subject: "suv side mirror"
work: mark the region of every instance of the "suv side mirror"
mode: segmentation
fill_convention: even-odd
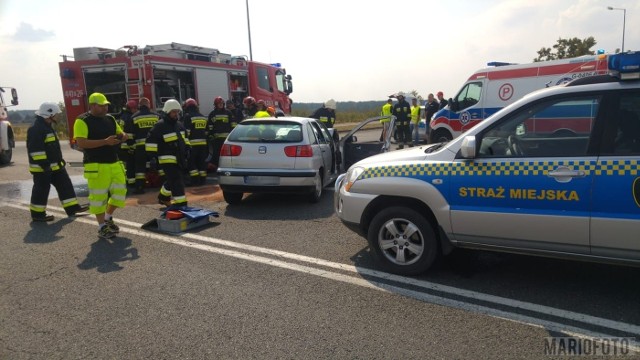
[[[18,105],[18,97],[17,90],[14,88],[12,88],[11,91],[12,98],[11,103],[13,106]]]
[[[472,159],[476,157],[476,140],[475,136],[465,136],[462,143],[460,150],[462,158],[468,159]]]

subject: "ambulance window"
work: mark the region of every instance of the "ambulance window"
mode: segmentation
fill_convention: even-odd
[[[497,123],[481,135],[479,157],[565,157],[586,156],[593,126],[599,109],[600,97],[592,95],[585,96],[550,100],[519,111]]]
[[[258,87],[267,91],[271,92],[269,77],[268,69],[267,69],[263,67],[257,67],[256,70],[257,73]]]
[[[457,103],[457,108],[461,110],[469,107],[475,104],[479,101],[481,95],[482,87],[482,82],[473,82],[475,83],[470,83],[464,86],[458,94],[455,99]]]

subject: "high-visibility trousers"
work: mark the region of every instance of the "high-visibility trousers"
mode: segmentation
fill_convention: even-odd
[[[89,212],[92,214],[101,214],[106,212],[107,205],[111,205],[121,208],[125,206],[126,194],[127,190],[124,166],[120,160],[114,163],[84,163],[84,176],[87,180],[89,192]]]

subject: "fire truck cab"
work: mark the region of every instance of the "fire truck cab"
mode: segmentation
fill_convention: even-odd
[[[87,96],[94,92],[104,93],[111,103],[109,111],[113,113],[119,113],[128,100],[144,97],[150,99],[152,107],[159,111],[168,99],[175,99],[182,102],[191,97],[198,101],[202,113],[206,115],[213,110],[213,99],[218,96],[224,99],[231,99],[241,107],[243,97],[252,96],[257,100],[262,99],[269,105],[282,109],[286,113],[290,113],[292,103],[288,95],[293,91],[291,77],[279,64],[268,64],[248,60],[245,56],[232,56],[215,49],[176,43],[158,45],[148,45],[143,48],[135,46],[125,46],[116,50],[94,47],[73,48],[73,61],[65,55],[59,65],[63,93],[69,127],[70,139],[73,139],[73,123],[78,115],[88,111]]]
[[[4,165],[10,163],[12,158],[12,150],[15,146],[14,133],[8,118],[7,106],[14,106],[18,105],[18,96],[15,88],[4,87],[0,87],[0,165]],[[6,103],[4,98],[6,90],[9,90],[11,95],[11,100],[10,104]]]
[[[449,104],[434,115],[430,123],[431,133],[430,138],[431,142],[445,142],[453,139],[506,106],[514,102],[530,92],[552,86],[563,84],[575,79],[598,75],[607,74],[607,55],[602,54],[525,64],[514,64],[499,62],[489,62],[488,67],[477,71],[468,78],[454,98],[449,99]],[[563,129],[563,135],[576,132],[575,129]]]

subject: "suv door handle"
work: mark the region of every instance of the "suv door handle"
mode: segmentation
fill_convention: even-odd
[[[555,180],[559,182],[564,183],[571,181],[571,179],[576,178],[583,178],[586,176],[586,172],[582,170],[574,170],[567,167],[562,166],[548,173],[548,176],[555,178]]]

